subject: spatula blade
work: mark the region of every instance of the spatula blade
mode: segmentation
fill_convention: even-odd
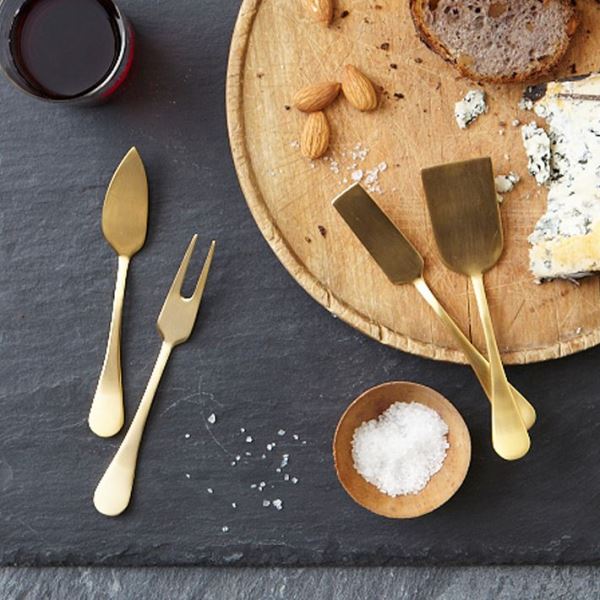
[[[345,191],[332,201],[334,206],[392,283],[397,284],[409,283],[422,276],[423,270],[423,260],[419,253],[390,220],[361,186],[357,183]]]
[[[502,227],[493,176],[492,163],[490,157],[447,164],[424,169],[421,174],[436,242],[443,261],[452,270],[467,275],[484,272],[494,266],[502,253],[503,243]]]

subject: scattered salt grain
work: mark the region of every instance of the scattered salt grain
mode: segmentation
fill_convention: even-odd
[[[283,503],[281,499],[274,499],[272,502],[272,504],[278,511],[283,509]]]
[[[245,440],[247,444],[248,443],[252,443],[253,442],[253,438],[251,436],[247,436]]]
[[[284,436],[286,432],[284,431],[286,430],[280,429],[279,429],[277,433],[278,436]]]
[[[448,428],[437,412],[421,404],[396,402],[377,419],[362,423],[353,434],[352,451],[354,466],[363,478],[383,492],[391,496],[416,494],[426,486],[431,477],[441,469],[449,446],[447,438]]]
[[[265,499],[265,500],[262,501],[262,506],[265,507],[269,507],[271,503],[270,501]]]
[[[213,489],[209,487],[208,489],[207,487],[207,491],[209,494],[213,494],[214,492],[214,490]]]
[[[189,473],[185,473],[185,477],[188,479],[190,479],[190,477],[191,477]]]
[[[257,488],[257,484],[254,483],[250,485],[251,490],[252,489],[256,489]]]
[[[289,458],[289,454],[283,454],[282,459],[280,466],[281,468],[285,468],[288,464]]]
[[[242,458],[241,457],[240,455],[236,455],[235,458],[236,461],[238,461]]]
[[[351,177],[352,181],[356,182],[360,182],[364,176],[364,172],[362,170],[358,169],[351,173]]]
[[[187,433],[184,435],[185,439],[189,439],[190,438],[190,434],[188,433]]]
[[[227,533],[229,531],[229,527],[227,526],[223,526],[222,528],[222,532]]]
[[[275,443],[270,443],[266,445],[267,452],[268,451],[272,451],[275,445]]]
[[[216,422],[216,415],[213,413],[211,413],[208,417],[207,419],[208,423],[213,424],[217,423]]]
[[[232,502],[231,505],[233,509],[237,509],[237,505],[236,502]]]
[[[296,434],[292,434],[294,435],[292,436],[294,440],[298,440],[299,438],[300,437]]]
[[[283,477],[284,481],[288,481],[290,478],[289,474],[287,473],[285,473]]]
[[[245,433],[246,429],[245,431],[245,428],[241,427],[243,428],[240,428],[240,432],[243,433]]]
[[[297,477],[293,477],[292,476],[291,481],[293,484],[297,484],[299,480]]]

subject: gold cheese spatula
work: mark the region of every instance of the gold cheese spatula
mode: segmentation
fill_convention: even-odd
[[[91,429],[97,436],[108,437],[115,435],[123,427],[124,417],[120,348],[120,336],[122,313],[128,268],[131,257],[143,247],[146,237],[148,213],[148,191],[146,175],[143,163],[137,150],[133,146],[116,169],[106,193],[102,215],[102,230],[105,238],[118,256],[118,267],[110,328],[104,362],[92,403],[88,421]]]
[[[422,296],[449,331],[471,365],[487,396],[491,399],[492,390],[489,363],[464,335],[458,326],[441,305],[423,278],[424,263],[422,257],[361,186],[356,184],[344,192],[333,201],[334,206],[383,271],[393,284],[412,284]],[[529,428],[534,424],[536,417],[535,410],[516,389],[511,388],[524,421]]]
[[[446,266],[456,272],[470,277],[473,287],[484,333],[491,372],[492,428],[492,444],[497,453],[506,460],[513,460],[523,457],[530,449],[530,438],[515,402],[502,364],[487,300],[483,279],[483,274],[495,265],[503,251],[503,233],[495,188],[491,159],[483,158],[433,167],[422,170],[422,177],[435,238],[442,259]]]

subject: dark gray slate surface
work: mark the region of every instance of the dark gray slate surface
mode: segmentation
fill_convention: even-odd
[[[238,3],[215,0],[121,0],[138,29],[139,54],[128,88],[112,104],[96,109],[70,109],[42,104],[0,85],[0,334],[0,561],[5,564],[237,564],[542,563],[598,561],[600,428],[597,417],[599,349],[552,363],[509,369],[513,381],[537,405],[540,415],[530,456],[514,465],[503,462],[490,451],[487,404],[468,369],[416,358],[376,344],[332,317],[310,299],[283,270],[259,234],[240,194],[230,159],[225,126],[223,95],[227,49]],[[104,350],[116,262],[100,234],[99,219],[104,189],[118,160],[133,143],[139,147],[150,173],[151,213],[147,246],[133,261],[124,318],[124,374],[129,418],[143,390],[160,343],[153,324],[190,234],[198,232],[205,247],[212,236],[220,241],[196,336],[173,354],[149,421],[132,508],[120,519],[109,520],[94,512],[90,494],[120,440],[103,441],[90,434],[85,423]],[[463,413],[473,434],[473,465],[464,487],[444,509],[414,522],[390,522],[355,507],[336,482],[330,452],[331,435],[339,415],[354,396],[371,385],[396,378],[428,383],[451,399]],[[289,473],[300,481],[294,486],[275,472],[283,453],[290,453]],[[263,498],[284,500],[283,511],[262,507]],[[268,482],[262,495],[249,487],[261,481]],[[205,419],[215,411],[217,424],[208,429]],[[276,440],[276,450],[265,453],[265,444]],[[237,453],[244,457],[238,466],[229,465]]]

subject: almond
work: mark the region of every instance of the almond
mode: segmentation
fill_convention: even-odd
[[[315,21],[322,23],[326,26],[329,26],[333,18],[333,0],[303,0],[306,10]]]
[[[351,105],[361,111],[370,111],[376,108],[378,104],[377,94],[371,81],[360,71],[352,65],[345,65],[342,81],[342,90],[344,95]]]
[[[314,112],[309,114],[304,127],[301,137],[301,141],[300,145],[302,154],[307,157],[313,159],[317,159],[324,155],[328,148],[330,137],[330,127],[324,112]]]
[[[316,112],[322,110],[331,104],[338,96],[341,86],[338,82],[324,82],[319,84],[310,85],[298,91],[294,97],[293,102],[294,106],[301,111],[306,112]]]

